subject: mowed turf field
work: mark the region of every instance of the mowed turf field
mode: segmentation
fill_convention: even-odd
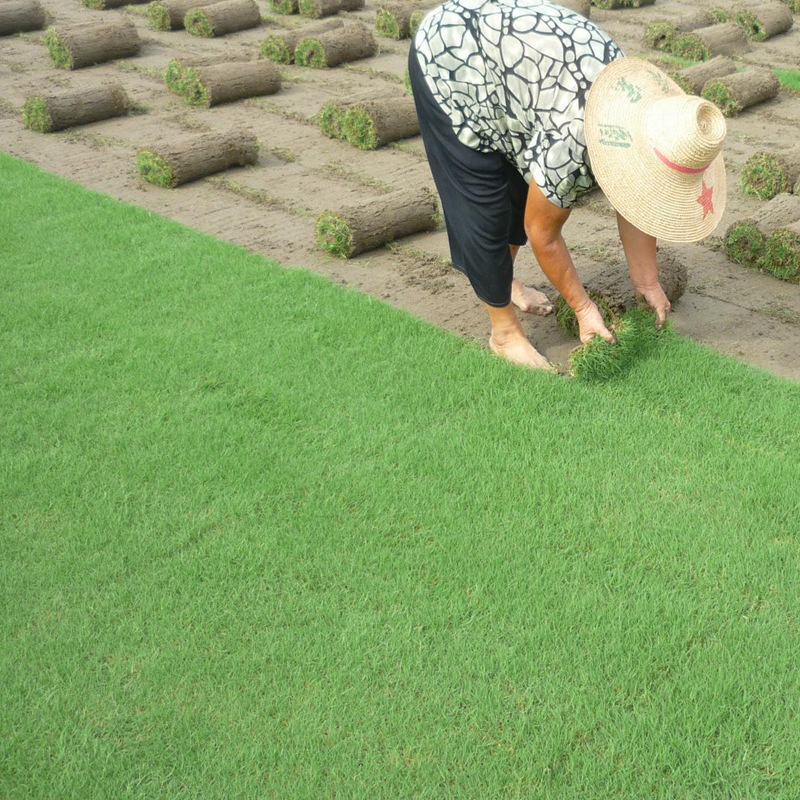
[[[674,335],[614,381],[592,383],[524,370],[379,302],[57,179],[9,157],[0,157],[0,582],[3,612],[0,624],[0,798],[104,798],[406,798],[757,799],[800,797],[800,386],[749,368]]]

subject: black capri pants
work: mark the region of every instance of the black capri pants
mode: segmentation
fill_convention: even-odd
[[[413,42],[409,54],[409,76],[426,153],[442,206],[453,265],[467,276],[478,298],[490,306],[501,307],[510,304],[513,264],[508,245],[523,245],[528,240],[523,226],[528,185],[517,169],[500,152],[480,152],[468,147],[458,140],[449,117],[438,105],[426,83]]]

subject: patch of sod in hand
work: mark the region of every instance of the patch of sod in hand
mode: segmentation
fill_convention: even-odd
[[[598,336],[593,337],[589,342],[573,350],[569,357],[571,374],[582,380],[598,382],[618,379],[629,371],[637,360],[647,357],[656,345],[662,345],[670,338],[671,330],[667,322],[660,331],[655,325],[656,317],[655,313],[646,309],[633,309],[624,314],[610,326],[609,330],[613,333],[616,341],[612,344]]]

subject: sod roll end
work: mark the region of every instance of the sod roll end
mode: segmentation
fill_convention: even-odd
[[[404,39],[409,37],[411,15],[414,9],[409,5],[394,3],[380,6],[376,14],[375,29],[379,36],[396,40]]]
[[[760,230],[755,220],[749,219],[744,219],[732,223],[728,228],[724,236],[724,249],[727,256],[733,261],[751,269],[757,267],[764,255],[765,236]]]
[[[769,200],[781,193],[792,191],[794,183],[800,178],[800,149],[783,153],[778,153],[763,151],[758,151],[748,158],[743,167],[740,174],[740,183],[744,193],[765,200]]]
[[[674,25],[665,21],[658,21],[646,25],[644,38],[645,43],[649,48],[664,51],[669,51],[676,35],[676,30]]]
[[[270,7],[273,12],[282,15],[291,15],[299,13],[299,9],[297,0],[270,0]]]
[[[148,25],[152,30],[159,31],[170,31],[171,27],[168,7],[165,3],[154,0],[148,5],[146,14]]]
[[[41,96],[29,96],[24,103],[22,113],[24,126],[33,131],[45,133],[53,131],[53,123],[45,98]]]
[[[796,282],[800,281],[800,219],[798,221],[774,232],[768,237],[765,244],[762,265],[764,269],[776,277],[785,281]]]

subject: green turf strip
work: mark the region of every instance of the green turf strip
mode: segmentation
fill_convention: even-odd
[[[3,798],[654,798],[794,798],[800,794],[800,722],[800,547],[798,525],[800,387],[731,361],[677,337],[618,380],[600,386],[514,367],[469,343],[304,271],[282,269],[259,257],[1,157],[0,239],[3,243],[0,326],[0,591],[2,600],[0,794]]]

